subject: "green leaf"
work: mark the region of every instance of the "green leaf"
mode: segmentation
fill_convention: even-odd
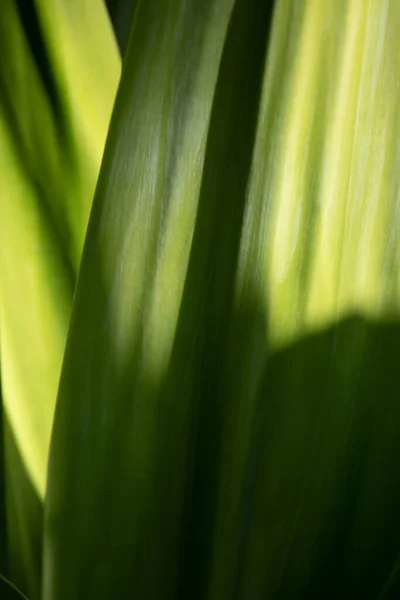
[[[63,4],[55,0],[30,2],[3,0],[0,7],[0,318],[1,373],[6,420],[9,428],[5,443],[7,514],[10,544],[10,562],[12,578],[33,600],[39,597],[41,552],[42,505],[45,489],[49,440],[76,276],[95,184],[119,76],[120,60],[105,8],[100,0],[72,1]]]
[[[8,571],[3,572],[9,575],[22,591],[28,594],[30,598],[40,598],[42,560],[43,508],[43,500],[39,495],[33,484],[25,463],[22,457],[12,428],[7,417],[4,419],[4,438],[6,454],[6,466],[5,489],[7,528],[7,560]]]
[[[3,405],[1,383],[1,376],[0,379],[0,571],[8,575],[8,532],[6,510],[6,498],[5,475],[5,446]]]
[[[321,6],[319,0],[277,2],[269,41],[270,3],[256,0],[171,2],[138,4],[88,230],[61,379],[51,447],[45,521],[43,600],[96,597],[214,600],[270,598],[375,598],[389,579],[400,548],[400,477],[396,460],[400,451],[397,360],[400,351],[398,198],[400,46],[397,40],[400,12],[397,2],[345,0]]]
[[[14,600],[23,599],[27,600],[26,596],[23,595],[14,585],[1,575],[0,576],[0,592],[2,600]]]

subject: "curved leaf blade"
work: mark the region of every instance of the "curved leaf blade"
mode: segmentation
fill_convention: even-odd
[[[73,596],[244,599],[266,597],[376,597],[390,571],[400,544],[398,505],[400,485],[396,459],[400,448],[397,424],[398,288],[397,177],[398,146],[399,48],[395,34],[400,17],[396,2],[336,2],[322,12],[319,1],[278,1],[266,65],[262,48],[268,37],[267,3],[210,1],[201,12],[196,2],[171,2],[159,12],[143,1],[138,7],[88,232],[61,381],[51,453],[45,524],[44,600]]]

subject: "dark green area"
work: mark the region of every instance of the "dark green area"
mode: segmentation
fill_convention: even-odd
[[[1,600],[21,600],[26,598],[14,585],[1,575],[0,576],[0,596]]]
[[[39,600],[41,588],[42,564],[43,504],[33,486],[18,448],[12,429],[7,419],[5,419],[6,470],[7,478],[6,495],[7,517],[9,525],[8,537],[9,577],[25,593],[29,595],[30,600]]]
[[[8,564],[8,533],[6,508],[5,463],[4,417],[4,412],[2,395],[1,376],[0,377],[0,573],[7,577],[9,571]]]
[[[124,56],[128,42],[130,29],[134,15],[135,9],[139,0],[106,0],[106,4],[108,9],[122,57]]]

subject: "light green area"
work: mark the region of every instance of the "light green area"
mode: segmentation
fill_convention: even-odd
[[[111,28],[103,3],[99,0],[91,2],[46,0],[21,5],[28,16],[26,26],[41,34],[48,70],[35,61],[29,37],[13,0],[3,0],[0,7],[0,330],[2,389],[6,421],[12,433],[6,435],[6,490],[8,513],[10,577],[34,600],[39,594],[42,517],[39,508],[44,499],[49,443],[60,372],[68,328],[75,282],[87,224],[109,121],[120,73],[120,60]],[[37,8],[38,29],[34,30],[34,12]],[[0,540],[0,552],[6,552],[4,541]]]
[[[3,365],[2,372],[6,409],[15,428],[21,451],[36,488],[42,497],[44,493],[47,454],[52,417],[75,280],[93,194],[119,75],[119,58],[106,13],[100,2],[44,2],[42,30],[54,45],[54,71],[60,74],[60,101],[66,125],[58,120],[32,57],[13,2],[5,0],[1,8],[4,53],[7,57],[7,66],[3,68],[2,95],[4,99],[0,114],[1,138],[1,269],[2,329]]]

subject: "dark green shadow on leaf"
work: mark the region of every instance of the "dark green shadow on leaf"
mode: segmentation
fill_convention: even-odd
[[[27,597],[20,592],[14,585],[1,575],[0,576],[0,598],[3,600],[19,600],[23,599],[27,600]]]
[[[7,418],[4,418],[4,428],[6,475],[6,506],[8,537],[8,556],[9,576],[31,600],[39,600],[40,596],[41,582],[43,505],[31,481],[17,446],[12,429]]]

